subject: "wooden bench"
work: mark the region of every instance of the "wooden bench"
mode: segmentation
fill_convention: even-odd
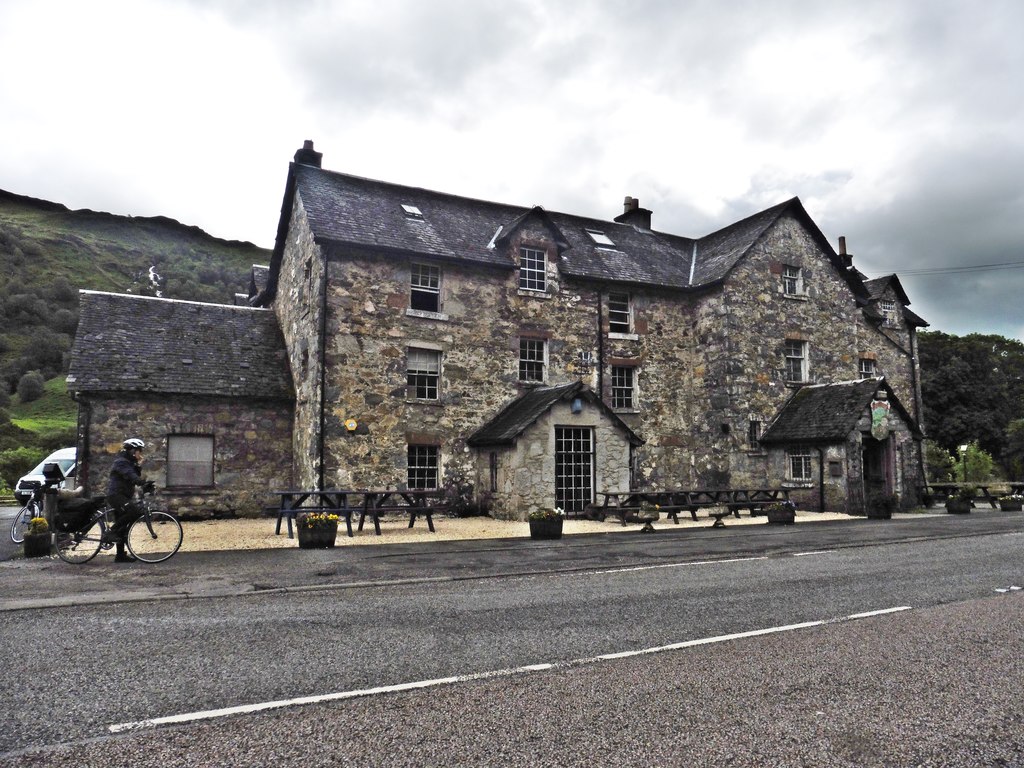
[[[708,517],[715,519],[712,527],[718,528],[725,527],[724,519],[730,515],[740,518],[740,510],[749,509],[751,516],[762,513],[765,506],[789,500],[789,490],[782,488],[745,488],[741,489],[679,489],[659,491],[636,489],[628,491],[599,492],[598,496],[603,498],[602,503],[591,507],[592,512],[602,520],[610,516],[618,517],[624,527],[631,517],[638,518],[643,507],[655,507],[675,523],[679,524],[678,513],[688,511],[693,521],[697,521],[699,512],[707,510]],[[648,519],[643,530],[653,530]]]
[[[450,506],[444,502],[444,492],[437,489],[423,489],[395,490],[385,489],[362,491],[363,499],[357,530],[362,531],[365,519],[369,515],[374,525],[376,535],[381,535],[379,515],[383,513],[409,514],[408,528],[413,528],[417,517],[421,515],[426,519],[430,533],[435,531],[432,514],[447,511]]]

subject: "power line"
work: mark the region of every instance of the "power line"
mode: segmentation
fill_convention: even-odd
[[[965,266],[959,267],[940,267],[905,270],[900,270],[896,273],[900,276],[924,275],[939,274],[953,274],[1014,269],[1024,268],[1024,261],[1011,262]],[[891,273],[891,272],[877,273],[876,277]]]

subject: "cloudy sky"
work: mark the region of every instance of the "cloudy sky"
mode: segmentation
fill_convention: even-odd
[[[857,266],[870,277],[898,272],[916,311],[940,331],[993,333],[1024,339],[1024,3],[1019,0],[592,0],[90,0],[0,0],[0,189],[79,207],[137,216],[165,215],[220,236],[272,247],[288,163],[304,139],[313,139],[328,169],[485,199],[612,219],[630,194],[654,211],[655,229],[695,237],[797,195],[834,246],[843,234]]]

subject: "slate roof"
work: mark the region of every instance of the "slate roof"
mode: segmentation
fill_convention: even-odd
[[[928,327],[929,323],[906,307],[911,303],[897,275],[891,274],[882,277],[864,281],[864,285],[868,292],[872,304],[865,308],[865,313],[869,318],[880,321],[884,320],[884,316],[875,304],[884,294],[888,288],[892,287],[897,299],[903,306],[902,312],[904,320],[907,324],[919,327]]]
[[[907,424],[916,437],[923,437],[916,423],[906,410],[883,377],[830,384],[801,386],[783,406],[776,417],[760,439],[761,444],[784,443],[841,443],[854,430],[879,389],[885,389],[892,408]]]
[[[80,320],[72,351],[68,387],[77,391],[120,391],[231,396],[279,399],[295,399],[284,341],[273,311],[243,306],[221,305],[80,290]]]
[[[445,259],[510,269],[514,264],[501,249],[487,246],[509,233],[532,214],[544,217],[555,229],[561,260],[559,267],[561,274],[602,281],[663,286],[678,289],[701,289],[721,281],[775,221],[792,214],[803,223],[859,298],[867,298],[859,272],[843,263],[796,197],[701,238],[684,237],[642,228],[631,223],[595,219],[529,207],[495,203],[329,171],[295,161],[290,166],[266,296],[259,303],[268,303],[276,290],[276,268],[281,259],[295,196],[301,199],[317,242],[361,246],[378,251]],[[586,232],[587,228],[599,230],[611,239],[615,247],[597,245]],[[423,218],[409,217],[401,205],[416,206]]]
[[[638,436],[581,381],[568,384],[550,387],[540,387],[529,390],[511,402],[496,415],[472,434],[467,441],[470,446],[501,445],[509,445],[554,405],[561,400],[566,400],[579,396],[591,405],[601,408],[607,416],[625,432],[629,440],[634,444],[642,444],[643,440]]]

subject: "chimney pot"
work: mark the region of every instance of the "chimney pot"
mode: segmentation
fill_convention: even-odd
[[[629,223],[649,230],[651,227],[651,211],[641,208],[639,203],[639,199],[628,195],[624,199],[624,212],[614,220],[620,223]]]
[[[839,236],[839,254],[844,256],[847,255],[846,242],[845,236]]]

